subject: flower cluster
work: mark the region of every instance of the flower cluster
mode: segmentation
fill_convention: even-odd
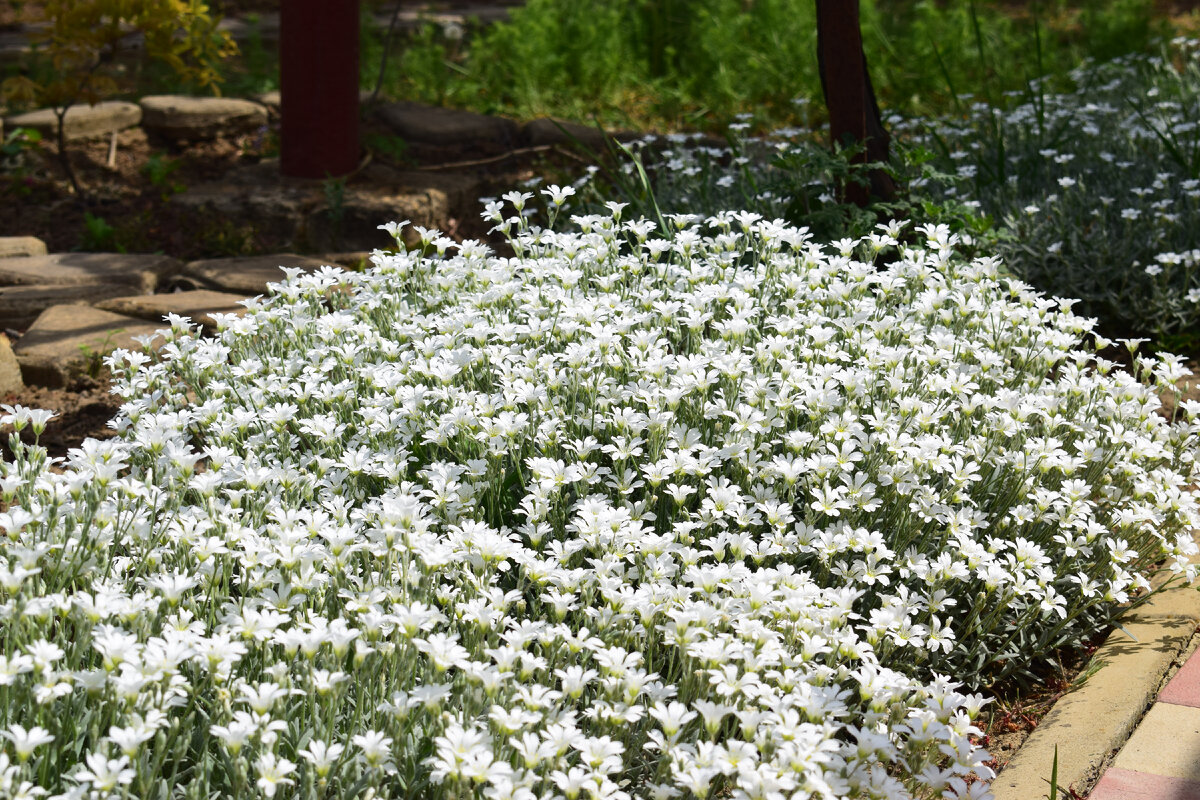
[[[1170,337],[1192,349],[1197,343],[1193,332],[1200,323],[1200,69],[1200,40],[1177,39],[1161,56],[1135,55],[1100,64],[1088,64],[1072,73],[1076,88],[1060,95],[1047,92],[1039,82],[1002,105],[975,102],[963,119],[911,120],[897,126],[940,152],[942,169],[958,180],[931,183],[920,191],[974,203],[1012,233],[996,243],[995,250],[1016,273],[1042,290],[1081,298],[1080,312],[1099,317],[1112,333]]]
[[[922,249],[896,247],[897,226],[826,249],[799,230],[745,212],[670,219],[671,232],[620,212],[576,218],[575,234],[531,227],[515,192],[485,212],[510,236],[515,257],[497,257],[476,241],[375,255],[371,271],[296,271],[206,339],[176,316],[158,357],[118,350],[108,360],[124,399],[111,441],[87,441],[59,465],[13,436],[16,458],[1,469],[0,667],[0,794],[25,797],[164,796],[350,796],[514,799],[984,797],[990,773],[973,738],[984,678],[1027,668],[1049,649],[1087,633],[1144,585],[1143,570],[1160,560],[1191,576],[1197,405],[1184,403],[1180,422],[1161,419],[1153,389],[1081,348],[1088,321],[998,275],[994,261],[961,259],[947,230],[927,226]],[[1178,367],[1168,358],[1139,363],[1147,380],[1170,381]],[[45,415],[15,407],[5,423],[45,425]],[[884,248],[894,256],[884,270],[869,266]]]

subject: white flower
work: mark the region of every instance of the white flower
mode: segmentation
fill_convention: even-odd
[[[256,761],[255,766],[259,776],[255,785],[269,798],[273,798],[279,787],[294,784],[294,780],[287,776],[296,770],[297,765],[285,758],[280,758],[269,752],[261,755]]]
[[[23,762],[28,760],[36,748],[54,741],[56,737],[40,726],[34,726],[28,730],[21,725],[13,722],[6,730],[0,731],[0,735],[12,742],[18,761]]]
[[[93,791],[104,794],[115,791],[119,786],[126,786],[132,783],[137,774],[135,770],[129,767],[130,761],[128,756],[123,755],[117,759],[108,759],[103,753],[93,752],[86,756],[87,769],[82,769],[73,776],[76,781],[90,783]]]
[[[305,748],[298,751],[298,755],[310,763],[320,778],[326,778],[343,753],[345,749],[343,745],[336,743],[327,743],[318,739],[312,739]]]

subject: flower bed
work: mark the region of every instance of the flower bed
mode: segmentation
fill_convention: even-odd
[[[923,228],[924,248],[896,248],[897,226],[831,249],[810,243],[805,232],[744,213],[673,219],[669,238],[620,212],[578,218],[579,234],[537,229],[493,203],[486,213],[513,236],[514,258],[424,232],[421,252],[377,253],[372,271],[294,274],[210,340],[176,317],[159,359],[119,350],[109,360],[124,400],[114,441],[85,443],[57,470],[34,445],[3,466],[0,694],[0,785],[13,794],[168,796],[177,785],[189,796],[591,797],[982,797],[990,772],[971,738],[986,681],[1027,670],[1052,649],[1089,634],[1145,583],[1144,570],[1163,559],[1189,578],[1198,404],[1184,404],[1179,423],[1162,421],[1153,389],[1082,348],[1090,323],[998,274],[993,260],[963,261],[945,229]],[[1168,357],[1138,362],[1145,381],[1171,382],[1177,366]],[[9,408],[4,421],[40,428],[44,414]]]
[[[1009,231],[994,247],[1016,273],[1043,291],[1080,298],[1080,313],[1098,316],[1109,331],[1146,336],[1194,350],[1200,343],[1194,332],[1200,322],[1200,126],[1200,40],[1178,39],[1158,55],[1131,55],[1105,63],[1085,65],[1073,72],[1074,92],[1051,94],[1038,82],[1006,104],[973,103],[960,117],[899,124],[939,152],[941,167],[957,176],[956,182],[935,182],[921,190],[935,197],[972,201]]]

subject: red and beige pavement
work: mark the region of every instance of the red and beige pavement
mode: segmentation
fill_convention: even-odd
[[[1088,800],[1200,800],[1200,651],[1193,653],[1162,691],[1090,794]]]
[[[1180,586],[1161,592],[1127,615],[1094,655],[1098,669],[1079,688],[1062,697],[991,783],[995,800],[1039,800],[1050,795],[1050,777],[1057,763],[1058,800],[1086,797],[1090,800],[1200,800],[1200,653],[1196,652],[1200,627],[1200,592],[1193,586]]]

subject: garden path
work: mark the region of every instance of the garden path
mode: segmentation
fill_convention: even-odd
[[[1176,675],[1167,684],[1089,796],[1089,800],[1200,800],[1200,650],[1193,653]]]

